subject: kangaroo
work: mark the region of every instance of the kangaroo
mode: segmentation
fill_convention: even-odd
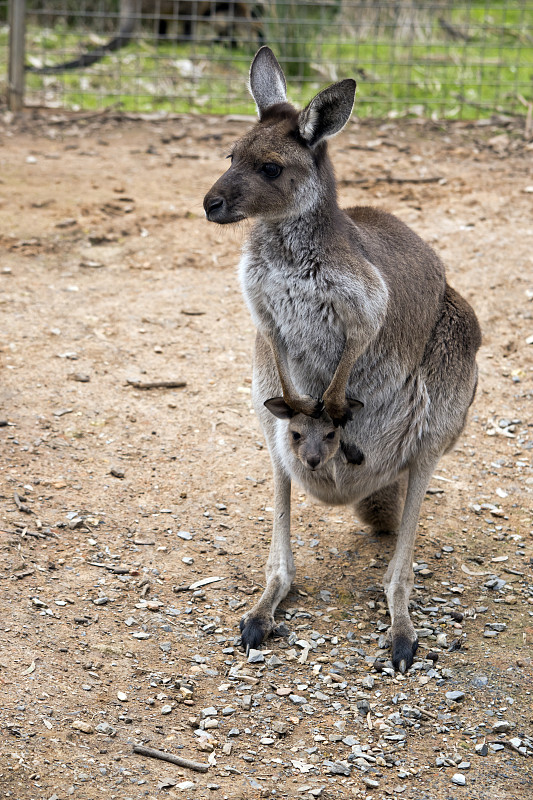
[[[364,460],[359,464],[348,464],[349,481],[324,466],[313,471],[301,465],[296,476],[311,493],[329,503],[355,503],[359,516],[376,531],[396,533],[396,547],[383,581],[391,618],[390,635],[393,666],[402,673],[411,666],[419,642],[407,608],[413,584],[412,564],[419,512],[430,478],[441,456],[453,446],[464,427],[477,384],[476,353],[482,340],[478,322],[469,304],[446,281],[444,265],[435,252],[398,218],[372,207],[339,208],[332,164],[328,155],[327,139],[341,131],[351,116],[355,96],[356,82],[348,78],[323,90],[300,112],[287,102],[285,77],[272,51],[264,46],[257,52],[250,69],[250,88],[259,113],[259,122],[232,147],[232,164],[204,197],[206,219],[223,225],[255,217],[240,263],[240,277],[245,298],[257,329],[251,397],[268,445],[274,472],[275,511],[271,546],[266,568],[266,587],[258,602],[241,620],[243,646],[256,648],[274,628],[274,611],[289,589],[295,573],[290,543],[290,493],[293,470],[279,446],[280,428],[287,425],[268,410],[264,400],[280,396],[295,413],[318,418],[325,412],[349,445],[355,443]],[[355,409],[350,406],[350,398],[357,397],[363,405]]]
[[[167,39],[169,23],[176,22],[181,30],[178,39],[188,40],[193,39],[197,22],[212,19],[219,40],[224,40],[230,37],[232,46],[236,46],[236,38],[240,29],[245,28],[247,37],[254,33],[259,43],[263,41],[261,26],[256,17],[255,10],[250,8],[250,4],[245,2],[214,2],[210,0],[120,0],[119,29],[116,35],[102,46],[86,52],[76,59],[52,66],[36,67],[27,67],[28,72],[40,74],[52,74],[65,71],[84,68],[100,61],[110,53],[125,47],[131,40],[136,30],[141,24],[143,15],[157,22],[157,34],[160,39]]]

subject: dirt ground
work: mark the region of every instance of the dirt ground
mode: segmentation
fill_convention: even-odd
[[[0,116],[0,334],[1,390],[0,580],[2,607],[0,654],[0,796],[25,800],[116,798],[372,798],[525,800],[533,790],[532,696],[533,590],[533,150],[520,125],[504,119],[484,125],[353,121],[331,146],[343,205],[377,204],[400,216],[444,256],[450,282],[472,302],[483,328],[479,389],[466,432],[453,453],[442,460],[423,505],[416,554],[413,617],[422,637],[415,667],[405,676],[389,674],[379,639],[388,621],[380,582],[395,543],[369,535],[346,509],[319,507],[294,486],[292,518],[297,578],[278,615],[287,635],[267,641],[264,661],[248,663],[238,641],[238,620],[260,592],[271,530],[273,493],[268,452],[250,406],[251,356],[254,330],[239,289],[236,267],[246,226],[220,228],[204,221],[202,197],[223,169],[229,144],[251,124],[243,119],[188,118],[144,120],[37,112],[19,121]],[[208,772],[200,773],[132,753],[137,743],[209,764]],[[185,387],[140,389],[128,381],[185,381]],[[197,589],[193,584],[207,578],[220,579]]]

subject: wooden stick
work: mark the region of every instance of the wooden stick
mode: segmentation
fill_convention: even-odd
[[[145,390],[156,388],[182,388],[186,386],[186,381],[175,380],[147,382],[127,379],[127,384],[132,386],[135,388]]]
[[[20,511],[24,513],[32,514],[33,512],[32,511],[27,505],[23,504],[17,492],[15,490],[14,495],[14,501],[19,511]]]
[[[198,772],[205,773],[209,770],[209,765],[197,762],[168,753],[139,745],[134,745],[133,752],[144,756],[169,762],[184,768],[190,769]]]

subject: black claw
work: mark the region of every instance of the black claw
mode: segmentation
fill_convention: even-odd
[[[392,648],[392,661],[394,669],[404,674],[411,666],[418,647],[418,638],[414,642],[406,636],[402,636],[393,637]]]
[[[310,416],[315,419],[319,419],[322,414],[324,410],[324,404],[322,400],[318,399],[315,404],[315,407],[313,411],[309,416]]]
[[[260,621],[256,619],[252,618],[248,620],[241,620],[240,623],[242,645],[248,654],[250,649],[257,649],[266,637],[264,629]]]
[[[347,423],[353,419],[353,412],[349,409],[340,417],[332,417],[332,421],[335,427],[344,427]]]

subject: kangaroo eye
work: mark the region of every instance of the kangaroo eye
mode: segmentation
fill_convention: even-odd
[[[333,440],[335,437],[335,431],[332,431],[327,434],[326,434],[325,438],[328,440]]]
[[[267,177],[273,179],[279,177],[282,171],[282,167],[278,164],[269,162],[262,165],[261,168],[261,172]]]
[[[295,431],[292,431],[292,437],[293,441],[299,441],[301,438],[301,434]]]

